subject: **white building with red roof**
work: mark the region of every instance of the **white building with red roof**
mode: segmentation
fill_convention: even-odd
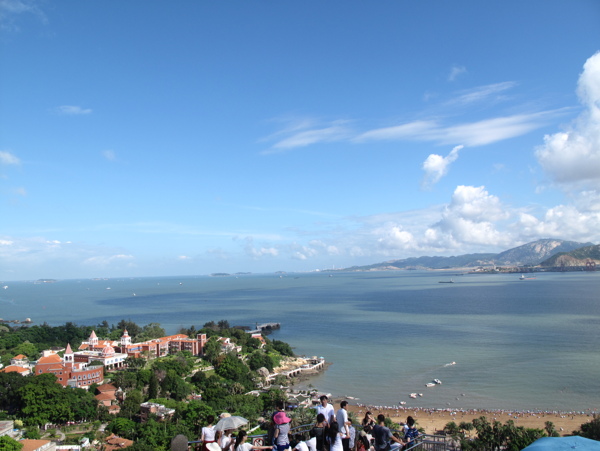
[[[63,357],[57,354],[50,354],[39,359],[35,366],[35,375],[50,373],[55,375],[58,383],[66,387],[67,385],[82,388],[87,388],[93,384],[101,384],[103,381],[104,369],[102,365],[88,365],[87,363],[75,361],[75,355],[72,350],[70,344],[68,344]]]

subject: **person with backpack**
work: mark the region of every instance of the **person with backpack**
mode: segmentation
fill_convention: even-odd
[[[404,427],[405,432],[404,436],[405,444],[403,449],[408,449],[415,445],[415,439],[419,436],[419,432],[415,425],[415,421],[412,416],[408,416],[407,421]]]

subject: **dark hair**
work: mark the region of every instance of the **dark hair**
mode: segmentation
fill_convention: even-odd
[[[276,402],[276,408],[279,409],[283,410],[285,405],[284,406],[284,401],[280,400],[279,400],[277,401]]]
[[[327,400],[329,398],[325,395],[323,395],[319,398],[322,402],[323,399]]]
[[[237,448],[241,443],[244,437],[246,437],[247,433],[246,431],[242,430],[240,431],[239,431],[237,436],[236,439],[234,447]]]
[[[337,435],[339,431],[339,426],[337,422],[332,422],[329,427],[329,431],[328,431],[330,439],[334,441],[335,441]]]
[[[325,421],[325,417],[324,414],[321,413],[317,414],[317,415],[316,419],[318,423],[321,423]]]
[[[385,415],[383,414],[379,414],[377,417],[377,419],[378,423],[385,422]]]
[[[348,402],[344,400],[344,402],[343,400],[340,404],[340,407],[343,408],[348,404]]]
[[[407,419],[407,424],[409,427],[413,427],[415,423],[415,421],[412,416],[408,416]]]
[[[213,423],[215,419],[213,415],[209,415],[207,418],[207,422],[208,424],[212,424]]]

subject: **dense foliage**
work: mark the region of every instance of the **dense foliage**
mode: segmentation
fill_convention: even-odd
[[[462,422],[458,425],[454,422],[450,422],[446,424],[444,431],[460,442],[460,449],[467,451],[494,451],[498,450],[517,451],[521,450],[529,445],[539,438],[547,436],[558,436],[551,422],[546,422],[546,426],[545,430],[539,429],[527,428],[520,426],[515,426],[514,422],[510,419],[505,425],[497,421],[489,422],[486,417],[482,417],[475,419],[471,422]],[[474,436],[471,435],[474,430]]]
[[[99,404],[94,395],[96,386],[91,386],[89,391],[75,388],[63,388],[52,374],[31,375],[24,377],[17,373],[0,373],[0,418],[22,420],[34,437],[39,433],[37,427],[47,423],[63,425],[69,422],[84,422],[97,421],[108,422],[107,431],[135,441],[134,450],[168,450],[171,438],[181,433],[192,439],[197,438],[209,415],[216,416],[224,411],[255,421],[266,412],[274,410],[277,402],[285,399],[284,393],[277,389],[266,391],[257,396],[244,394],[255,389],[263,379],[262,367],[271,371],[284,356],[293,356],[292,348],[285,342],[266,340],[265,346],[242,329],[229,326],[228,321],[222,320],[217,323],[207,323],[200,330],[193,327],[179,331],[192,337],[205,332],[210,338],[206,345],[204,358],[200,359],[186,351],[159,359],[127,358],[128,369],[105,374],[105,381],[123,390],[125,396],[120,405],[120,411],[116,416],[109,414],[107,408]],[[77,326],[71,323],[55,327],[44,324],[40,326],[20,326],[0,331],[0,353],[5,361],[18,354],[24,354],[31,360],[38,358],[40,351],[53,346],[65,346],[68,342],[75,350],[94,330],[99,337],[118,340],[125,328],[135,341],[167,335],[157,322],[141,327],[130,321],[123,320],[116,326],[110,326],[105,322],[95,326]],[[174,416],[159,422],[155,416],[142,423],[140,416],[140,404],[148,401],[157,402],[175,410]],[[242,359],[232,353],[222,354],[218,337],[226,337],[242,349]]]

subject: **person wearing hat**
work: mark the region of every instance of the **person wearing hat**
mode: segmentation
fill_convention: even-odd
[[[289,438],[290,424],[291,419],[288,417],[284,411],[280,411],[273,416],[273,420],[275,424],[274,438],[274,442],[277,448],[277,451],[283,451],[289,448],[290,444]]]

